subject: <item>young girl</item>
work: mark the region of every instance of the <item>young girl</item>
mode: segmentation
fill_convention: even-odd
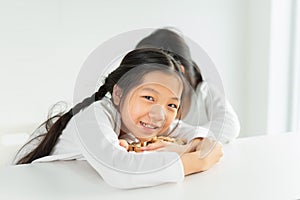
[[[228,100],[220,92],[217,88],[210,84],[210,85],[204,80],[196,63],[192,60],[189,48],[182,37],[172,30],[166,29],[159,29],[143,39],[137,44],[136,48],[158,48],[167,50],[176,54],[175,58],[184,67],[185,75],[188,80],[195,91],[197,96],[197,102],[198,108],[192,107],[185,117],[186,122],[193,121],[195,117],[192,111],[197,109],[199,113],[197,121],[197,124],[207,128],[213,131],[219,131],[217,127],[222,127],[221,133],[214,133],[221,137],[217,138],[223,143],[227,143],[235,139],[239,135],[240,125],[237,115]]]
[[[192,152],[179,155],[177,149],[162,152],[146,151],[141,153],[129,152],[119,144],[118,136],[130,133],[141,141],[147,141],[157,135],[168,135],[174,137],[186,138],[189,142],[203,134],[197,128],[180,130],[180,124],[175,118],[180,115],[181,104],[185,87],[184,80],[181,75],[180,68],[174,59],[163,51],[151,49],[139,49],[128,53],[124,58],[118,68],[108,75],[103,85],[92,96],[85,99],[60,117],[56,116],[46,121],[46,134],[41,134],[28,142],[20,153],[21,157],[16,164],[22,164],[36,162],[45,162],[59,160],[86,160],[103,178],[110,185],[120,188],[132,188],[156,185],[167,182],[176,182],[182,180],[185,175],[206,170],[218,161],[222,155],[221,145],[217,145],[213,150],[210,155],[203,159],[199,159],[199,151]],[[108,92],[112,98],[105,97]],[[50,124],[55,120],[54,124]]]

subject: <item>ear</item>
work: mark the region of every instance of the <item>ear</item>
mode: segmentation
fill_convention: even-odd
[[[122,95],[122,89],[120,88],[115,84],[113,88],[113,93],[112,95],[113,103],[118,106],[120,103]]]
[[[179,65],[181,70],[184,75],[185,73],[185,69],[183,65],[181,64]]]

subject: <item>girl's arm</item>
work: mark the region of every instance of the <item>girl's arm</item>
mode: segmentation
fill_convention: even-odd
[[[75,139],[80,151],[85,158],[91,165],[103,178],[108,184],[118,188],[134,188],[152,186],[168,182],[177,182],[183,180],[184,176],[184,171],[183,164],[178,154],[171,152],[146,152],[142,153],[128,152],[122,147],[119,145],[119,141],[117,135],[112,126],[111,121],[107,114],[108,110],[104,110],[101,106],[94,104],[91,106],[74,116],[75,131]]]
[[[184,167],[184,171],[185,175],[187,175],[207,170],[219,161],[223,155],[222,146],[220,143],[217,143],[211,151],[206,157],[202,158],[200,158],[200,156],[201,150],[184,154],[181,157],[182,162]]]
[[[203,171],[207,169],[217,162],[221,156],[221,145],[214,149],[210,155],[202,159],[199,157],[200,151],[185,154],[180,157],[176,152],[145,152],[141,153],[127,152],[125,148],[119,145],[119,141],[116,133],[114,130],[109,109],[104,109],[99,104],[94,104],[79,113],[72,119],[75,139],[77,145],[80,151],[87,161],[102,177],[107,183],[117,188],[135,188],[153,186],[169,182],[178,182],[183,180],[185,175]]]
[[[203,83],[199,84],[196,90],[198,108],[191,108],[191,111],[185,119],[188,122],[194,120],[193,110],[198,109],[199,111],[198,118],[199,116],[199,124],[204,127],[210,130],[214,135],[217,140],[223,143],[227,143],[233,140],[238,137],[240,130],[240,123],[237,115],[233,108],[229,102],[223,94],[213,85],[206,82],[201,82]]]
[[[227,143],[235,139],[239,134],[240,129],[240,125],[238,117],[233,108],[229,102],[223,94],[213,85],[208,85],[207,83],[203,83],[203,85],[199,88],[203,94],[206,92],[206,96],[204,96],[205,108],[206,108],[209,119],[211,119],[210,126],[212,131],[219,131],[221,128],[221,134],[216,133],[222,143]],[[219,127],[219,130],[214,130],[214,127]]]

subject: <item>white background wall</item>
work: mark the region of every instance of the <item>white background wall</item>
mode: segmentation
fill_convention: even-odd
[[[167,26],[175,26],[191,39],[199,44],[208,54],[214,62],[222,78],[227,96],[240,117],[241,125],[241,137],[266,133],[267,121],[267,108],[269,47],[271,0],[191,0],[181,1],[177,0],[167,1],[156,0],[148,1],[133,0],[127,1],[81,0],[83,1],[54,0],[50,1],[36,0],[14,0],[8,1],[0,0],[0,95],[0,134],[9,134],[17,132],[30,132],[40,123],[45,120],[49,107],[59,100],[72,101],[75,80],[81,66],[91,51],[104,41],[123,32],[143,28],[157,28]]]

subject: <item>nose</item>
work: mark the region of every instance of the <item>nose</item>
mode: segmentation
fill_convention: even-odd
[[[152,123],[153,123],[157,125],[162,126],[165,121],[166,117],[165,115],[164,108],[160,105],[157,104],[152,106],[150,112],[149,111],[149,115],[151,122]]]

